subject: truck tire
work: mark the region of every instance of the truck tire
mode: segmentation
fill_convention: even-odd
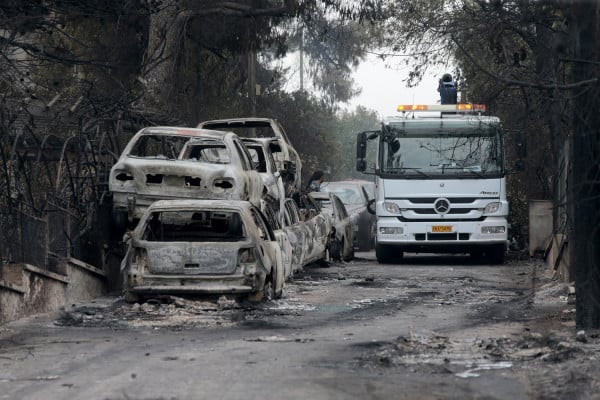
[[[499,265],[504,264],[505,258],[505,246],[502,244],[490,245],[486,250],[486,258],[488,262],[495,265]]]
[[[377,244],[375,248],[376,256],[378,262],[384,264],[391,263],[394,261],[400,261],[403,257],[403,251],[399,248],[394,246],[381,244]]]
[[[358,250],[362,252],[370,251],[372,248],[372,239],[371,237],[364,234],[358,238]]]

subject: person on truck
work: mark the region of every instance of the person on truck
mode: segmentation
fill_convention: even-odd
[[[452,80],[452,76],[446,72],[439,81],[438,91],[440,94],[440,102],[442,105],[447,104],[457,104],[457,90],[455,82]]]

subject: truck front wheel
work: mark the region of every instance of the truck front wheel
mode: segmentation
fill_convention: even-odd
[[[493,245],[489,246],[486,250],[486,257],[488,261],[492,264],[499,265],[504,263],[505,257],[505,246],[501,244],[496,244],[498,245]]]
[[[504,263],[505,255],[505,246],[501,244],[495,244],[493,245],[488,245],[488,246],[473,250],[470,253],[472,258],[474,262],[481,263],[487,263],[495,265],[499,265]]]
[[[403,251],[399,248],[394,246],[382,244],[377,243],[375,248],[376,256],[378,262],[383,264],[390,263],[396,260],[397,261],[401,260],[403,256]]]

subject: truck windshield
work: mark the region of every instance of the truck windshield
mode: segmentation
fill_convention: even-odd
[[[458,129],[449,130],[431,129],[401,130],[392,128],[393,135],[387,140],[382,141],[381,156],[381,173],[405,177],[424,178],[488,178],[497,176],[503,173],[503,162],[500,129],[491,127],[484,129]]]

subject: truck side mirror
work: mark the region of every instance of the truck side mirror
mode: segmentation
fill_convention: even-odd
[[[356,155],[357,159],[363,159],[366,157],[367,139],[366,132],[362,132],[357,134],[357,142]]]

